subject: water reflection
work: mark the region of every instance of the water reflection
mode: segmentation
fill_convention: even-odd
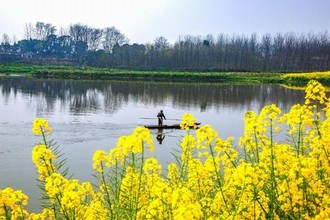
[[[160,145],[162,144],[164,139],[165,139],[165,136],[163,132],[163,129],[158,129],[158,133],[156,137],[157,140]]]
[[[37,96],[41,108],[37,111],[42,111],[50,113],[54,111],[56,101],[60,102],[61,108],[69,107],[71,114],[77,115],[88,112],[95,113],[102,111],[112,114],[116,112],[129,102],[140,103],[147,105],[160,106],[166,101],[170,101],[174,106],[182,109],[193,108],[199,109],[200,112],[204,112],[211,108],[228,107],[236,110],[249,109],[255,109],[260,110],[263,106],[273,103],[277,104],[283,111],[287,110],[294,104],[303,102],[304,97],[304,93],[300,91],[290,90],[277,85],[239,85],[203,84],[152,83],[148,82],[114,81],[87,81],[55,80],[39,80],[23,78],[0,78],[0,85],[1,96],[5,99],[5,103],[8,103],[9,95],[13,93],[15,98],[18,91],[30,97]]]

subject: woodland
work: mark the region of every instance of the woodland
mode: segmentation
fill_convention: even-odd
[[[0,64],[17,63],[24,63],[42,65],[60,65],[131,69],[132,70],[173,70],[178,71],[257,72],[300,72],[321,71],[330,70],[330,36],[328,32],[312,33],[283,33],[259,35],[255,33],[250,35],[234,35],[220,34],[216,36],[209,34],[205,36],[193,36],[189,35],[179,36],[175,42],[171,43],[163,36],[157,37],[153,42],[142,44],[133,43],[119,30],[115,27],[109,27],[101,29],[88,26],[80,23],[71,25],[67,28],[57,29],[54,25],[38,21],[36,24],[25,24],[25,38],[18,40],[10,38],[8,34],[3,34],[0,45]]]

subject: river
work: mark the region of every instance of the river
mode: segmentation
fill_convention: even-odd
[[[165,124],[171,124],[178,123],[184,113],[191,113],[203,124],[210,124],[223,139],[233,135],[237,141],[243,133],[243,117],[245,112],[249,110],[260,111],[263,106],[275,103],[284,112],[288,111],[293,104],[302,103],[304,99],[304,91],[291,90],[278,85],[233,85],[210,83],[181,83],[121,81],[86,81],[64,80],[43,80],[20,77],[0,77],[0,188],[10,186],[14,188],[23,190],[29,197],[29,210],[40,211],[39,200],[40,195],[37,185],[37,174],[31,159],[31,153],[34,145],[41,141],[40,137],[35,136],[31,133],[32,123],[35,118],[40,117],[46,118],[53,129],[53,133],[49,138],[54,139],[67,160],[67,164],[70,168],[70,173],[81,181],[93,181],[92,159],[93,153],[96,149],[108,150],[115,146],[119,136],[131,134],[136,126],[157,123],[156,115],[161,108],[164,112],[166,117]],[[173,160],[172,152],[179,148],[180,140],[186,131],[172,129],[163,131],[163,140],[161,144],[156,139],[159,130],[151,130],[154,137],[155,152],[149,155],[156,157],[163,165]]]

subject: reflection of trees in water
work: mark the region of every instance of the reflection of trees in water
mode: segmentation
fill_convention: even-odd
[[[74,113],[79,113],[87,111],[90,112],[95,112],[100,109],[102,105],[100,101],[99,94],[97,90],[88,89],[81,94],[71,94],[71,92],[68,96],[68,99],[70,103],[70,111]]]
[[[162,105],[167,101],[172,102],[174,107],[183,109],[196,108],[204,111],[212,107],[217,109],[223,107],[232,108],[233,110],[250,109],[256,109],[260,110],[263,106],[273,103],[277,104],[283,111],[287,111],[292,105],[304,101],[304,91],[291,90],[275,85],[237,85],[203,84],[155,83],[150,82],[102,81],[85,81],[63,80],[40,80],[21,78],[3,78],[0,80],[1,94],[6,99],[12,91],[15,95],[19,91],[30,97],[38,97],[41,107],[46,106],[45,110],[51,112],[54,110],[56,101],[60,101],[61,108],[68,106],[73,114],[77,114],[85,112],[95,112],[102,110],[109,113],[113,113],[129,102],[139,103],[143,103],[147,105]]]
[[[111,85],[113,94],[120,94],[128,99],[130,97],[136,102],[140,102],[148,104],[162,105],[166,101],[171,101],[174,107],[178,107],[184,109],[191,108],[200,108],[201,111],[204,111],[211,107],[215,108],[226,107],[236,109],[256,109],[260,110],[263,106],[273,103],[277,104],[284,111],[289,109],[294,104],[303,102],[304,96],[304,91],[290,90],[277,85],[233,85],[207,84],[176,84],[154,83],[120,83]]]

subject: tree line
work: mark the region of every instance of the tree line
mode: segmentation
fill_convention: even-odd
[[[81,24],[74,24],[65,29],[61,28],[56,36],[56,26],[38,21],[35,25],[25,24],[25,39],[11,42],[7,34],[3,34],[0,50],[0,60],[5,59],[8,54],[19,54],[19,59],[24,59],[25,62],[50,58],[60,61],[67,60],[70,64],[103,67],[138,69],[151,70],[179,70],[202,71],[279,71],[284,72],[315,71],[330,70],[330,37],[327,31],[316,33],[299,34],[291,33],[265,34],[259,37],[256,33],[249,35],[231,35],[221,34],[216,37],[210,34],[205,36],[180,36],[177,41],[172,44],[163,36],[156,38],[153,43],[139,44],[130,44],[128,39],[116,27],[109,27],[102,29],[94,28]]]

